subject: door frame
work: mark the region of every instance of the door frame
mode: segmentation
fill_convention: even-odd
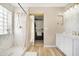
[[[34,16],[43,16],[43,44],[44,44],[44,13],[30,13],[30,16],[33,16],[34,17]],[[33,25],[34,27],[33,26],[34,30],[31,30],[31,31],[34,31],[33,33],[31,33],[31,36],[33,34],[34,37],[30,39],[32,40],[32,43],[33,45],[35,44],[35,27],[34,24]],[[35,18],[29,20],[32,20],[31,23],[32,23],[32,21],[33,21],[33,23],[35,22]],[[31,27],[32,27],[32,24],[31,24]],[[32,28],[31,29],[32,29]]]

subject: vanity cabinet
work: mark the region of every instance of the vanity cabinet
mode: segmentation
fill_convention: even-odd
[[[79,56],[79,39],[75,37],[71,37],[70,35],[70,37],[66,35],[56,35],[56,45],[65,55],[70,56]]]

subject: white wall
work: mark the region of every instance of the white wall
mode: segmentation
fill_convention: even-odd
[[[9,48],[13,45],[13,30],[10,29],[11,32],[12,30],[12,33],[5,35],[0,35],[0,51],[2,51]],[[7,4],[1,3],[0,5],[1,5],[6,8],[10,11],[12,12],[13,15],[14,10],[13,12],[14,8],[14,7],[9,4]],[[11,21],[12,24],[10,28],[12,28],[13,29],[12,25],[13,27],[13,23]],[[13,18],[12,16],[12,20],[13,22]]]
[[[15,40],[14,38],[15,43],[14,41],[15,45],[15,46],[28,48],[30,43],[30,38],[31,40],[30,36],[31,38],[30,33],[30,22],[29,17],[30,19],[28,8],[24,10],[28,11],[27,12],[27,14],[25,14],[21,8],[16,8],[15,13],[15,21],[14,28],[14,32]],[[19,28],[20,25],[22,28]],[[18,20],[18,16],[19,14],[19,18]]]
[[[59,8],[45,7],[31,7],[30,9],[30,13],[34,13],[33,14],[35,13],[40,14],[38,13],[43,14],[44,14],[44,45],[47,46],[54,46],[56,43],[56,25],[57,27],[56,21],[57,17],[56,19],[58,13],[61,12],[65,11],[64,10],[64,8]],[[61,30],[61,29],[60,28],[60,30]]]
[[[65,32],[79,32],[79,22],[78,24],[79,20],[79,14],[78,16],[79,10],[79,6],[75,6],[74,8],[71,8],[64,13],[64,20],[65,28]]]
[[[19,20],[18,17],[18,12],[17,11],[19,10],[16,10],[15,17],[15,25],[14,29],[15,41],[15,46],[22,46],[23,47],[25,42],[26,36],[26,15],[24,13],[23,14],[21,10],[19,14]],[[22,28],[20,28],[21,25]]]
[[[15,46],[19,46],[24,47],[26,36],[26,14],[22,12],[24,11],[21,10],[21,8],[16,8],[15,12],[15,16],[14,27],[14,31],[15,43],[14,41],[15,45]],[[22,28],[20,28],[21,25]]]

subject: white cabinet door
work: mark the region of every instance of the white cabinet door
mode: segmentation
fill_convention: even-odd
[[[64,47],[65,51],[64,51],[66,55],[71,56],[72,54],[72,39],[67,37],[65,37],[65,49]]]
[[[60,35],[56,35],[56,45],[60,50],[61,40],[61,36]]]
[[[74,39],[74,50],[73,48],[74,52],[73,55],[75,56],[79,56],[79,39]]]
[[[62,51],[65,55],[66,53],[65,54],[66,48],[66,37],[63,36],[63,42],[62,40],[63,45],[62,43],[63,47]]]
[[[76,48],[76,56],[79,56],[79,39],[77,39]]]
[[[64,36],[61,36],[61,44],[60,49],[61,47],[62,52],[64,52],[64,42],[65,44],[64,39],[65,39]]]

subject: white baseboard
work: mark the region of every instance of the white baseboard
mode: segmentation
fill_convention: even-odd
[[[44,47],[56,47],[56,45],[44,45]]]

